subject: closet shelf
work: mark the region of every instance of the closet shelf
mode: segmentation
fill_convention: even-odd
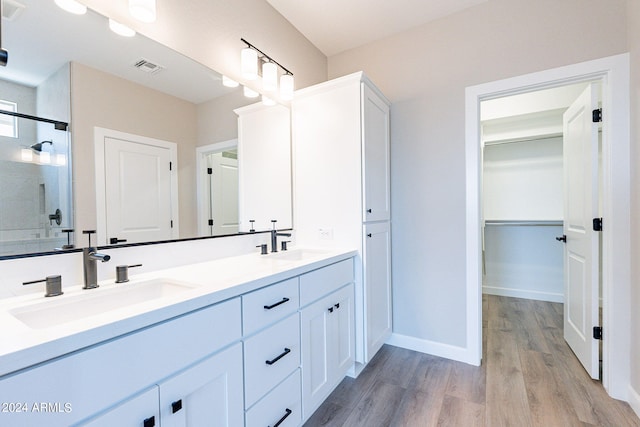
[[[563,226],[563,220],[485,220],[485,225],[498,226]]]

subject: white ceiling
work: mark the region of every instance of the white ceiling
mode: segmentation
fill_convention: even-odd
[[[270,4],[327,56],[331,56],[349,49],[366,44],[443,17],[489,0],[324,0],[320,1],[300,0],[265,0]]]

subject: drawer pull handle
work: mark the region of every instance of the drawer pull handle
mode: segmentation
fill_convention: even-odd
[[[148,418],[143,421],[143,427],[154,427],[155,425],[155,416],[151,416],[153,417]]]
[[[270,310],[276,307],[289,301],[289,298],[284,297],[281,301],[278,302],[271,305],[265,305],[263,309]]]
[[[289,353],[291,352],[291,349],[285,347],[283,352],[275,358],[271,360],[267,360],[264,362],[268,365],[272,365]]]
[[[286,408],[285,411],[286,413],[275,423],[273,427],[279,427],[284,421],[292,412],[293,411],[288,408]]]
[[[171,404],[172,409],[172,413],[175,413],[181,410],[182,408],[182,401],[181,399],[177,401],[176,401]]]

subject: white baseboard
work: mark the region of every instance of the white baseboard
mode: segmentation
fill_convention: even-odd
[[[629,386],[629,402],[628,402],[638,417],[640,417],[640,393],[638,393],[630,384]]]
[[[477,359],[471,355],[467,348],[455,346],[404,335],[393,333],[387,342],[390,345],[424,353],[473,365],[477,365]]]
[[[528,299],[562,303],[564,302],[564,295],[557,293],[543,292],[532,290],[507,288],[494,286],[487,286],[483,285],[482,289],[483,293],[493,295]]]

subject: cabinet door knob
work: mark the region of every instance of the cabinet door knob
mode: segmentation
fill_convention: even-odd
[[[283,352],[275,358],[271,360],[267,360],[264,362],[268,365],[272,365],[286,355],[291,352],[291,349],[285,347]]]
[[[334,307],[329,307],[328,310],[330,313],[333,313]]]
[[[341,308],[340,307],[340,305],[341,304],[338,303],[334,304],[334,307],[337,309]]]
[[[153,417],[148,418],[143,421],[143,427],[154,427],[155,425],[155,416],[151,416]]]
[[[372,213],[372,209],[370,207],[368,210],[367,208],[367,213]]]
[[[182,408],[182,401],[181,399],[177,401],[176,401],[171,404],[172,409],[172,413],[175,413],[181,410]]]
[[[270,310],[276,307],[289,301],[289,298],[286,297],[282,297],[284,298],[280,301],[271,305],[264,305],[264,309],[269,310]]]
[[[285,415],[284,415],[275,423],[273,427],[279,427],[284,421],[292,412],[293,411],[288,408],[286,408],[285,411]]]
[[[367,237],[371,238],[372,237],[372,233],[368,233],[367,236]]]

